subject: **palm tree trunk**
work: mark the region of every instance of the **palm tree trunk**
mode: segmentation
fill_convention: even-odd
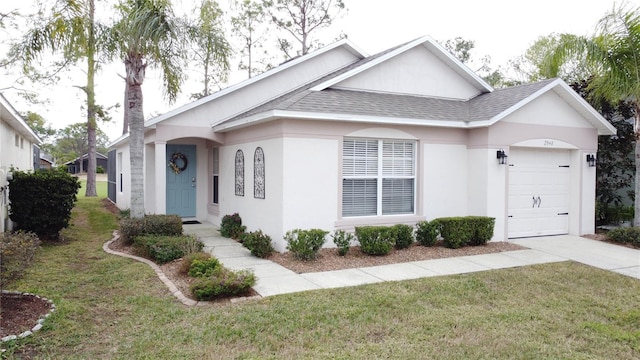
[[[131,183],[130,214],[132,218],[139,218],[143,217],[145,212],[144,197],[144,125],[142,83],[144,79],[146,66],[141,56],[131,55],[125,62],[126,69],[127,93],[127,99],[126,106],[128,106],[130,135],[130,167]]]
[[[636,103],[635,106],[634,124],[635,138],[635,181],[634,204],[634,208],[635,212],[633,224],[635,226],[640,226],[640,103]]]
[[[97,196],[96,183],[96,145],[97,127],[96,120],[94,83],[95,69],[94,51],[95,47],[94,16],[95,9],[94,0],[89,0],[88,3],[89,8],[88,21],[87,70],[87,125],[88,147],[88,162],[86,171],[87,175],[87,184],[85,196],[89,197],[93,197]],[[82,162],[82,154],[81,159]]]

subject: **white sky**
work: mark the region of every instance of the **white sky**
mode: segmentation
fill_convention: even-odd
[[[321,30],[319,39],[327,45],[342,31],[363,51],[372,54],[427,34],[439,42],[458,37],[476,42],[472,54],[475,59],[490,54],[492,68],[506,65],[508,61],[522,54],[537,38],[554,32],[587,35],[592,34],[597,21],[615,5],[613,0],[540,0],[534,1],[496,0],[344,0],[348,10],[345,16],[334,23],[330,29]],[[71,123],[86,121],[79,107],[84,103],[84,95],[71,85],[82,85],[82,76],[78,81],[64,80],[54,88],[42,91],[41,96],[51,98],[51,104],[45,109],[32,109],[41,114],[56,128],[62,128]],[[146,116],[162,113],[189,102],[188,94],[200,90],[199,78],[188,79],[183,86],[183,92],[175,104],[169,104],[163,100],[160,83],[153,72],[149,72],[143,88],[145,102],[144,109]],[[123,73],[124,65],[116,64],[104,68],[97,79],[97,102],[107,106],[122,101],[124,86],[118,75]],[[101,129],[114,140],[121,134],[122,122],[122,112],[113,112],[113,122],[100,125]],[[24,103],[11,91],[4,94],[14,104],[18,111],[26,111]],[[180,13],[191,8],[192,0],[174,0],[175,11]],[[231,77],[230,85],[245,79],[244,73],[235,72]],[[3,0],[0,4],[0,12],[5,12],[17,6]],[[14,79],[0,79],[0,89]],[[629,0],[628,4],[635,7],[640,6],[640,0]],[[229,0],[218,0],[222,7],[228,7]],[[29,12],[28,1],[22,0],[24,11]],[[237,68],[237,61],[233,61],[231,69]]]

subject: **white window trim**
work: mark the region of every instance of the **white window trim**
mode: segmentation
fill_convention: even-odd
[[[341,205],[340,217],[343,219],[350,219],[380,217],[400,217],[415,216],[417,212],[417,141],[410,139],[386,139],[371,138],[345,137],[343,140],[343,145],[341,153],[342,163],[341,161],[342,174],[340,182],[342,187],[345,179],[375,179],[377,187],[376,198],[376,215],[344,215],[344,209]],[[364,175],[346,175],[344,172],[344,140],[367,141],[378,141],[377,156],[377,173],[374,178],[370,174]],[[383,202],[383,179],[413,179],[413,201],[412,205],[413,213],[405,213],[383,214],[382,204]],[[412,165],[411,170],[413,175],[409,176],[405,175],[384,175],[384,159],[383,154],[385,142],[403,142],[412,144]],[[344,198],[344,189],[342,189],[340,202],[342,205]]]

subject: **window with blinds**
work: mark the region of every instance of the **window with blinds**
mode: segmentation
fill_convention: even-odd
[[[413,214],[415,199],[415,142],[398,140],[352,139],[346,138],[343,143],[343,186],[342,213],[343,217],[387,215],[398,214]]]

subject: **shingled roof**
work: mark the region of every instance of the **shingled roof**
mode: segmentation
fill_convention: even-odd
[[[489,93],[485,93],[466,101],[418,96],[370,92],[328,88],[320,91],[309,90],[318,84],[361,65],[367,58],[323,78],[225,121],[221,124],[233,122],[245,118],[276,110],[285,111],[324,114],[342,114],[379,117],[386,118],[404,118],[418,120],[457,121],[470,122],[488,120],[509,108],[551,83],[555,79],[497,90]]]

